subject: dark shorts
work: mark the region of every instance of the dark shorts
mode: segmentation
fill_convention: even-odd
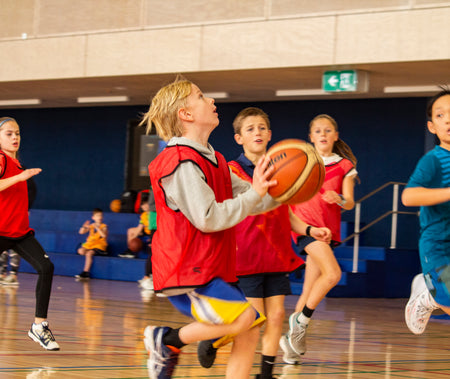
[[[296,245],[298,249],[300,255],[306,255],[307,253],[304,249],[311,243],[316,241],[313,237],[307,236],[303,236],[303,235],[297,237],[297,241]],[[332,240],[330,244],[331,248],[333,249],[341,244],[339,242]]]
[[[238,284],[244,293],[246,297],[259,298],[264,298],[282,295],[291,295],[291,289],[288,274],[260,274],[251,276],[239,277],[239,282]]]

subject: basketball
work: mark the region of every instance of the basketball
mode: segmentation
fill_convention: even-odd
[[[270,159],[269,167],[274,165],[275,169],[271,179],[277,179],[278,185],[268,188],[268,193],[277,201],[286,204],[294,204],[303,202],[312,198],[319,190],[322,186],[325,175],[325,169],[322,159],[312,145],[302,140],[296,139],[286,139],[275,144],[266,152]]]
[[[142,240],[138,238],[133,238],[135,239],[131,239],[128,243],[128,249],[132,251],[133,253],[137,253],[142,250],[143,246],[143,244]]]
[[[116,213],[120,212],[121,208],[121,201],[119,199],[115,199],[111,201],[110,205],[110,209],[111,211]]]

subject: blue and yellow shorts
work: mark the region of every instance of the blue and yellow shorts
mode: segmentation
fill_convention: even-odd
[[[185,315],[193,318],[199,322],[213,324],[231,324],[248,308],[253,306],[247,300],[243,292],[236,286],[230,285],[219,278],[215,278],[206,286],[197,288],[185,294],[174,296],[169,296],[168,298],[177,310]],[[232,341],[235,336],[227,335],[214,342],[214,347],[218,348]],[[265,316],[254,309],[256,314],[254,322],[251,327],[261,324],[266,320]]]

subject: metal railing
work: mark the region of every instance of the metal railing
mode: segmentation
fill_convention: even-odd
[[[359,246],[360,238],[360,234],[388,216],[392,214],[391,225],[391,237],[390,248],[395,250],[397,241],[397,230],[398,216],[399,214],[418,215],[418,212],[398,211],[399,193],[399,189],[400,185],[406,185],[406,183],[396,182],[387,182],[365,196],[355,202],[355,210],[354,233],[345,238],[341,243],[345,243],[354,237],[353,250],[353,261],[352,272],[357,274],[358,270]],[[361,203],[387,187],[393,185],[393,192],[392,209],[386,212],[360,229]]]

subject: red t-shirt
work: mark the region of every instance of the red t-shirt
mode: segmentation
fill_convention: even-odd
[[[340,159],[325,166],[326,173],[324,183],[319,192],[311,200],[298,204],[292,205],[291,208],[298,217],[306,223],[316,227],[328,227],[332,233],[332,241],[341,242],[340,228],[341,216],[341,208],[336,204],[329,204],[322,200],[322,195],[325,191],[332,190],[341,195],[343,179],[354,167],[352,162],[345,158]],[[297,235],[293,232],[293,238],[296,239]]]
[[[28,193],[26,181],[21,181],[0,192],[0,236],[11,238],[18,238],[22,237],[32,230],[29,226],[28,207]],[[21,166],[18,160],[12,158],[0,150],[0,179],[6,179],[19,174],[24,170]]]

